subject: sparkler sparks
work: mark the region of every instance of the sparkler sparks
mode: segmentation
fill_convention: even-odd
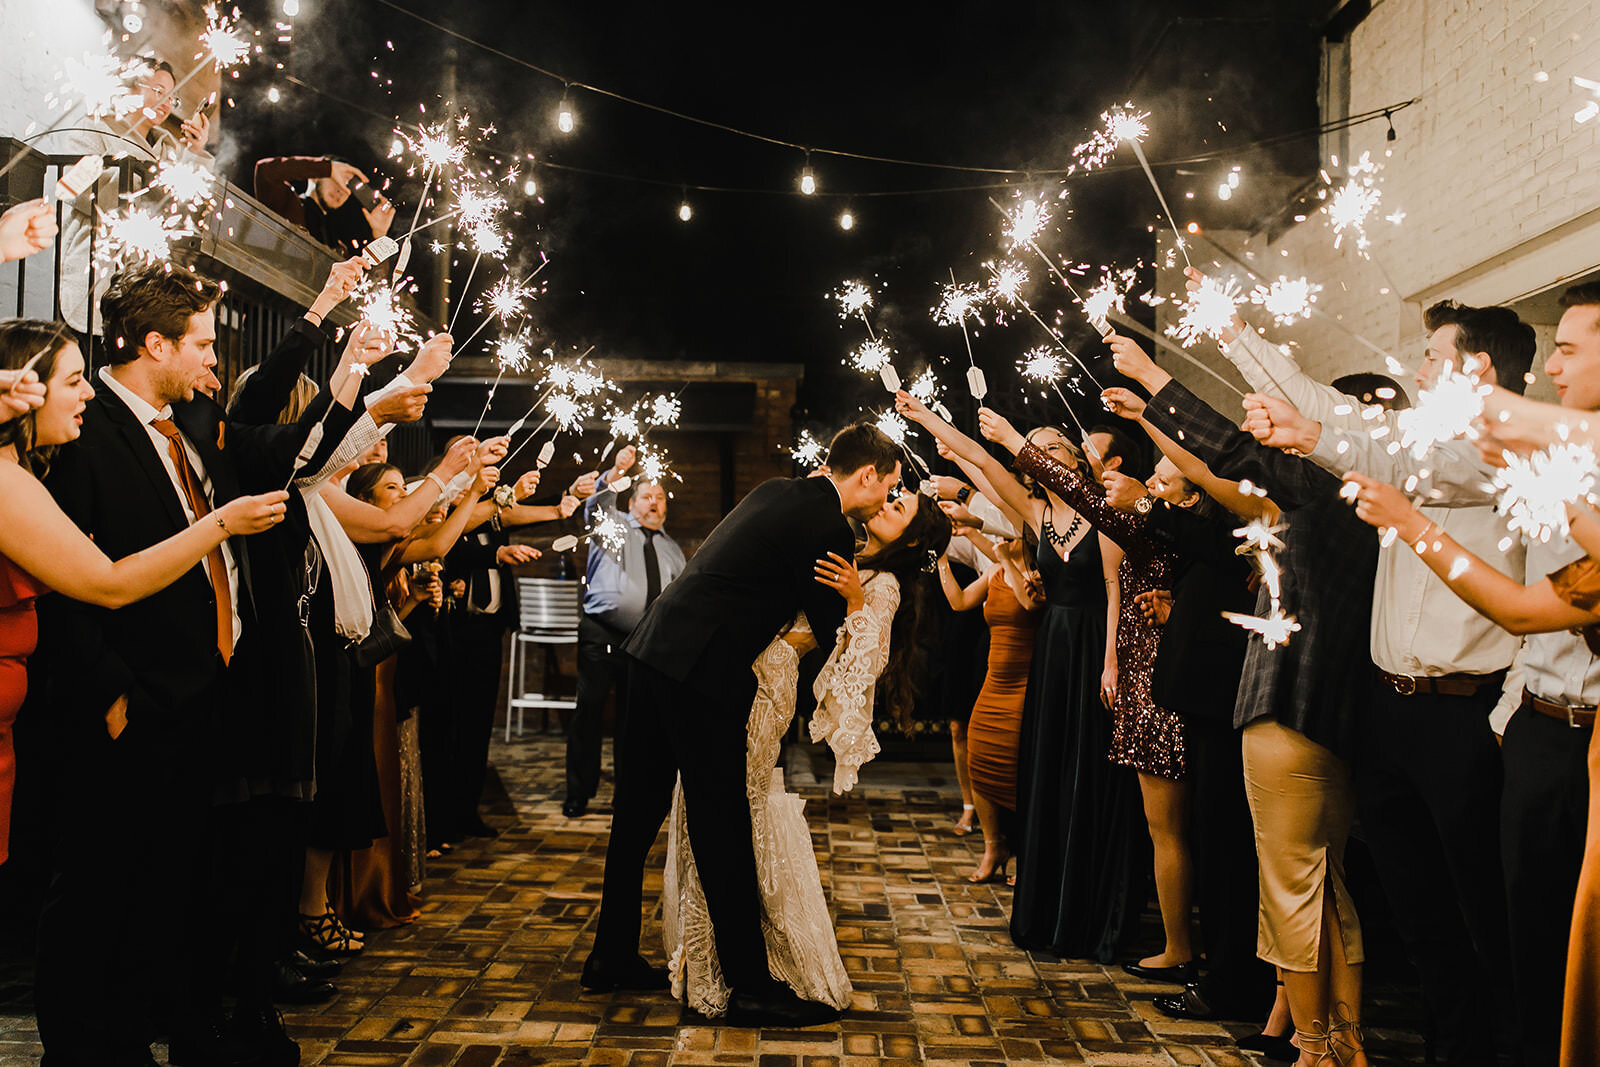
[[[105,214],[101,219],[97,257],[114,266],[134,261],[152,264],[170,259],[172,240],[195,233],[185,218],[166,212],[151,212],[129,205],[122,210]]]
[[[215,5],[208,5],[205,9],[207,20],[207,29],[199,35],[199,40],[219,71],[247,62],[252,50],[250,40],[244,34],[239,24],[239,11],[235,7],[227,17],[221,17]]]
[[[1435,444],[1458,437],[1477,438],[1478,434],[1473,424],[1483,412],[1485,396],[1490,389],[1480,384],[1477,379],[1446,366],[1433,385],[1420,392],[1416,406],[1398,412],[1397,419],[1400,430],[1400,445],[1409,449],[1413,457],[1419,459]]]
[[[988,291],[991,301],[1016,306],[1021,300],[1021,291],[1028,279],[1028,270],[1019,263],[1007,261],[997,265],[987,264],[991,274]]]
[[[1197,289],[1190,293],[1181,317],[1177,323],[1167,328],[1168,335],[1178,338],[1183,347],[1189,347],[1204,336],[1216,340],[1231,324],[1243,295],[1239,282],[1232,278],[1220,280],[1208,274]]]
[[[1522,533],[1527,539],[1548,542],[1553,535],[1567,536],[1568,530],[1567,503],[1591,498],[1596,476],[1596,455],[1588,445],[1567,442],[1555,444],[1524,458],[1508,451],[1502,454],[1508,466],[1496,472],[1490,488],[1498,493],[1497,506],[1512,533]]]
[[[1279,326],[1287,326],[1297,320],[1311,317],[1317,294],[1323,287],[1304,278],[1292,279],[1280,276],[1277,280],[1267,285],[1258,284],[1249,295],[1250,302],[1265,309]]]
[[[886,410],[878,416],[875,422],[877,428],[886,436],[898,446],[905,448],[908,425],[904,419],[894,410]]]
[[[1101,280],[1083,297],[1082,306],[1085,317],[1102,333],[1109,331],[1109,318],[1112,311],[1125,312],[1125,288],[1131,285],[1135,277],[1135,271],[1131,268],[1114,273],[1108,268],[1103,270]]]
[[[874,299],[872,291],[865,282],[851,280],[844,282],[832,296],[840,303],[840,318],[847,318],[865,315],[865,311],[873,305]]]
[[[1032,244],[1052,218],[1048,204],[1042,195],[1037,198],[1026,198],[1019,200],[1017,207],[1005,213],[1009,223],[1003,234],[1013,249],[1019,246]]]
[[[524,332],[500,338],[495,347],[497,364],[501,373],[511,372],[516,373],[526,372],[532,368],[533,363],[528,336]]]
[[[871,340],[864,343],[850,355],[849,365],[864,373],[878,373],[891,363],[894,353],[892,348],[880,341]]]
[[[682,482],[681,477],[671,470],[667,455],[656,446],[642,446],[638,451],[637,460],[640,472],[640,480],[662,484],[668,477]]]
[[[440,123],[433,126],[422,126],[415,137],[405,130],[396,130],[397,135],[404,139],[410,150],[421,159],[426,168],[433,170],[460,164],[464,160],[467,149],[466,143],[451,139],[447,123]]]
[[[1290,636],[1302,628],[1293,616],[1284,615],[1276,606],[1265,618],[1226,611],[1221,614],[1229,621],[1261,637],[1265,646],[1269,650],[1288,643]]]
[[[1335,233],[1334,248],[1340,248],[1347,230],[1355,234],[1355,248],[1364,255],[1370,244],[1365,226],[1382,201],[1382,190],[1377,181],[1380,165],[1372,161],[1369,152],[1364,154],[1348,168],[1348,180],[1331,195],[1323,208]],[[1405,215],[1398,211],[1387,217],[1391,223],[1398,224]]]
[[[420,341],[421,336],[411,312],[401,304],[397,291],[384,282],[364,276],[352,292],[351,298],[360,311],[360,318],[367,320],[379,329],[402,341],[414,344]]]
[[[1259,553],[1281,550],[1285,547],[1284,542],[1276,535],[1286,527],[1282,525],[1274,525],[1261,518],[1252,519],[1246,526],[1233,530],[1234,537],[1240,537],[1248,548]],[[1277,565],[1273,560],[1273,570]]]
[[[80,103],[86,114],[95,117],[123,117],[138,111],[143,105],[143,97],[135,84],[149,74],[149,65],[140,59],[120,60],[109,54],[87,53],[80,57],[68,57],[63,60],[60,76],[62,90],[46,102],[66,109]]]
[[[548,417],[556,423],[558,432],[567,432],[579,425],[584,415],[583,405],[574,397],[559,393],[553,393],[547,398],[545,406]]]
[[[152,185],[167,192],[175,201],[194,207],[202,202],[215,199],[217,176],[203,165],[185,160],[173,160],[159,164]]]
[[[923,371],[907,388],[908,393],[929,408],[933,408],[938,404],[942,389],[932,369],[930,368]]]
[[[641,424],[640,419],[635,409],[613,408],[608,417],[609,432],[612,438],[623,441],[631,440],[638,437],[641,431]]]
[[[966,319],[971,318],[982,323],[979,311],[983,291],[974,283],[952,282],[941,287],[940,303],[930,311],[938,324],[947,326],[964,325]]]
[[[1043,383],[1057,382],[1067,371],[1060,353],[1051,346],[1042,345],[1026,351],[1018,363],[1019,372],[1028,380]]]
[[[659,394],[652,400],[649,411],[645,416],[647,423],[653,427],[676,425],[681,413],[681,403],[677,397],[665,394]]]
[[[1091,135],[1088,140],[1074,147],[1072,154],[1076,167],[1087,170],[1099,169],[1107,163],[1123,140],[1138,144],[1148,133],[1149,112],[1135,112],[1132,103],[1101,113],[1102,128]]]
[[[596,518],[590,530],[590,539],[610,555],[619,556],[624,550],[627,542],[628,532],[628,525],[608,508],[597,508]]]
[[[809,468],[815,468],[822,463],[826,453],[826,446],[814,438],[809,430],[802,430],[796,444],[790,451],[793,460]]]
[[[521,314],[524,309],[524,302],[535,294],[532,290],[522,286],[508,276],[498,282],[474,304],[475,309],[481,312],[487,312],[504,323],[514,316]]]

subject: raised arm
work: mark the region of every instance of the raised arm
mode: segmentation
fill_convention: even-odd
[[[896,394],[896,410],[930,431],[953,455],[977,485],[980,477],[993,493],[990,500],[1002,504],[1015,515],[1023,518],[1028,526],[1037,532],[1039,520],[1036,503],[1019,480],[981,444],[964,434],[936,415],[918,400],[903,390]]]
[[[936,567],[943,594],[952,609],[959,612],[969,611],[981,606],[986,599],[989,585],[994,573],[1000,568],[998,563],[988,568],[969,585],[962,587],[954,575],[947,556],[941,556]]]
[[[1360,487],[1356,499],[1357,516],[1379,529],[1395,529],[1397,541],[1389,550],[1415,551],[1421,560],[1463,600],[1477,612],[1513,634],[1539,633],[1586,627],[1600,623],[1600,615],[1564,600],[1552,582],[1554,574],[1527,586],[1493,568],[1421,514],[1395,486],[1354,473],[1346,478]]]

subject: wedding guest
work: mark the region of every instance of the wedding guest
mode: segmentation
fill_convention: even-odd
[[[1017,812],[1017,769],[1023,712],[1041,601],[1030,593],[1022,571],[1027,565],[1027,547],[1019,541],[1001,546],[999,560],[965,588],[957,584],[947,556],[940,558],[936,572],[948,604],[959,613],[981,607],[990,634],[988,665],[983,685],[971,712],[968,741],[969,774],[985,843],[984,855],[969,881],[980,883],[1003,878],[1010,857],[1003,821]]]
[[[1045,598],[1026,692],[1017,777],[1019,814],[1017,879],[1010,933],[1018,947],[1110,962],[1137,921],[1143,891],[1135,779],[1107,761],[1111,726],[1100,693],[1108,671],[1115,673],[1119,550],[1053,491],[1011,473],[979,443],[958,432],[904,392],[896,396],[896,408],[935,435],[986,499],[1003,504],[1009,520],[1040,538],[1035,560]],[[1064,463],[1085,463],[1081,453],[1057,428],[1045,426],[1030,431],[1029,439]],[[1103,455],[1110,443],[1104,436],[1090,445]]]
[[[1283,508],[1279,609],[1300,627],[1288,644],[1269,648],[1260,635],[1251,640],[1234,713],[1235,724],[1244,728],[1242,745],[1246,783],[1260,857],[1260,956],[1282,970],[1303,1064],[1312,1065],[1335,1049],[1343,1062],[1365,1067],[1360,1027],[1362,942],[1359,921],[1345,882],[1343,859],[1354,803],[1348,761],[1354,742],[1357,706],[1366,699],[1365,680],[1350,669],[1365,658],[1360,636],[1370,619],[1372,578],[1376,568],[1376,538],[1342,505],[1336,479],[1308,460],[1265,447],[1176,382],[1129,339],[1113,334],[1108,339],[1117,369],[1151,393],[1145,419],[1172,440],[1179,440],[1220,476],[1251,480]],[[1255,615],[1272,616],[1273,588],[1264,582]]]
[[[1496,1042],[1494,1005],[1510,999],[1510,945],[1500,857],[1501,752],[1490,721],[1519,641],[1450,596],[1409,553],[1380,554],[1371,624],[1373,698],[1362,706],[1355,785],[1365,836],[1450,1062],[1490,1062]],[[1446,301],[1430,306],[1423,316],[1429,339],[1415,382],[1422,391],[1433,387],[1441,373],[1471,374],[1521,393],[1535,351],[1534,331],[1507,308],[1472,308]],[[1337,389],[1313,381],[1283,353],[1237,320],[1224,335],[1225,350],[1255,388],[1297,407],[1306,433],[1313,422],[1369,439],[1374,425]],[[1504,519],[1489,502],[1460,508],[1440,502],[1426,505],[1426,516],[1500,570],[1522,577],[1524,548],[1520,540],[1504,539]],[[1333,469],[1377,469],[1360,458],[1372,450],[1362,445]],[[1421,766],[1411,755],[1423,743],[1438,757]],[[1395,433],[1403,432],[1394,413],[1381,420]],[[1303,452],[1315,453],[1316,440],[1306,440]],[[1516,1038],[1508,1033],[1502,1041],[1509,1050]],[[1442,878],[1447,905],[1440,903]]]
[[[365,173],[345,161],[329,157],[273,157],[259,160],[254,169],[254,193],[258,200],[291,223],[306,230],[316,241],[347,254],[359,251],[374,239],[387,235],[394,222],[395,210],[393,203],[373,186]],[[370,189],[370,204],[356,198],[355,189]]]
[[[602,727],[606,698],[615,689],[617,708],[625,707],[626,662],[620,647],[651,603],[686,566],[684,552],[664,527],[668,510],[668,496],[662,484],[646,481],[635,482],[626,513],[621,510],[610,486],[632,469],[637,454],[632,445],[620,448],[611,468],[597,481],[596,492],[584,504],[585,525],[592,527],[598,511],[605,510],[626,528],[626,539],[619,553],[590,539],[577,656],[578,674],[576,704],[566,730],[566,791],[561,809],[568,818],[581,817],[598,789],[602,751]]]
[[[47,654],[41,667],[62,750],[104,762],[59,800],[66,819],[106,837],[60,849],[40,925],[36,1002],[41,1034],[53,1059],[101,1063],[145,1054],[148,1021],[159,1000],[171,1017],[173,1057],[223,1061],[252,1054],[250,1035],[282,1048],[283,1033],[225,1035],[216,1014],[216,976],[207,939],[172,941],[160,933],[192,919],[190,902],[136,879],[124,901],[146,920],[133,925],[103,913],[104,864],[120,870],[158,868],[184,884],[201,885],[210,853],[207,829],[212,798],[210,746],[213,721],[246,711],[230,705],[227,666],[236,650],[257,638],[248,554],[224,542],[157,596],[110,611],[66,598],[47,598],[40,612]],[[311,424],[222,434],[220,408],[195,396],[194,384],[214,363],[216,284],[175,265],[127,270],[114,277],[102,304],[110,363],[98,376],[106,390],[88,402],[79,443],[58,455],[46,481],[53,497],[102,550],[120,555],[146,547],[197,520],[227,521],[218,509],[240,494],[240,484],[283,483]],[[86,1024],[80,1012],[84,1002],[106,1003],[107,1011]]]

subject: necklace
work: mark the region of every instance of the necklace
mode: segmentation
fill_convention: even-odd
[[[1061,554],[1064,558],[1071,547],[1073,540],[1083,523],[1082,514],[1075,514],[1072,521],[1064,534],[1057,532],[1053,525],[1053,517],[1047,513],[1046,520],[1042,525],[1046,540],[1053,546],[1061,550]]]

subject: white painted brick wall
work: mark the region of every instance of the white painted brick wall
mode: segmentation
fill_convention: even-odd
[[[95,14],[90,0],[8,0],[0,5],[0,41],[6,42],[7,61],[0,68],[0,134],[20,138],[31,122],[42,128],[55,116],[44,109],[44,98],[58,88],[57,75],[65,58],[78,57],[87,52],[104,52],[101,42],[105,27]]]
[[[1215,235],[1229,249],[1250,249],[1252,266],[1264,274],[1306,275],[1325,286],[1317,307],[1346,327],[1414,366],[1423,342],[1420,304],[1404,300],[1600,207],[1600,118],[1579,126],[1572,115],[1590,97],[1571,83],[1573,74],[1600,80],[1600,0],[1383,0],[1355,30],[1351,42],[1350,110],[1353,114],[1419,96],[1419,102],[1393,117],[1399,139],[1389,145],[1381,119],[1348,131],[1352,159],[1367,151],[1384,162],[1382,215],[1400,208],[1406,217],[1397,227],[1379,219],[1369,226],[1370,259],[1363,260],[1350,248],[1337,252],[1323,214],[1314,214],[1269,247],[1236,234]],[[1269,336],[1294,346],[1303,366],[1322,381],[1357,370],[1381,369],[1381,361],[1326,320],[1315,319],[1291,329],[1269,329]],[[1238,399],[1192,368],[1173,366],[1174,375],[1226,410],[1233,411]],[[1555,279],[1520,277],[1495,299],[1508,300]],[[1164,270],[1157,286],[1164,293],[1181,292],[1181,275]],[[1201,344],[1194,350],[1209,362],[1223,360],[1213,347]],[[1552,332],[1541,328],[1539,368]]]

